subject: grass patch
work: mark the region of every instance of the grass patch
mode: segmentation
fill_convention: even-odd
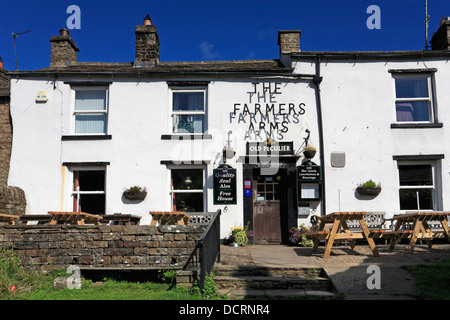
[[[79,290],[66,288],[57,290],[52,287],[55,278],[69,275],[63,269],[44,274],[23,267],[14,252],[3,248],[0,252],[0,300],[215,300],[224,298],[216,293],[217,287],[210,274],[205,281],[205,289],[202,295],[196,283],[192,288],[176,287],[174,283],[176,275],[173,270],[162,272],[157,281],[147,281],[143,282],[118,280],[113,278],[103,278],[100,282],[82,278],[82,286]]]
[[[411,273],[414,277],[415,283],[417,287],[417,291],[415,297],[422,300],[450,300],[450,259],[444,259],[428,265],[423,265],[405,266],[403,268]]]

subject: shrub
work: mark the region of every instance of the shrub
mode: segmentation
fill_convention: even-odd
[[[302,224],[299,228],[294,227],[289,230],[289,240],[292,244],[306,247],[310,247],[313,246],[313,241],[306,238],[305,232],[306,233],[310,231],[311,230]]]

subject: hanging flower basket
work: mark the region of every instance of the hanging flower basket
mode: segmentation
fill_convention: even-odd
[[[381,191],[381,187],[357,187],[357,190],[360,195],[378,195]]]
[[[137,201],[141,201],[145,199],[147,194],[147,191],[145,187],[143,188],[136,186],[134,186],[124,191],[123,194],[124,198],[128,200]]]
[[[357,188],[357,192],[361,195],[367,195],[374,196],[378,195],[381,191],[381,186],[378,184],[377,184],[371,180],[369,180],[364,183],[365,184],[360,184]]]
[[[303,149],[303,153],[305,157],[306,158],[311,159],[315,156],[316,152],[316,148],[313,147],[309,145],[308,145]]]

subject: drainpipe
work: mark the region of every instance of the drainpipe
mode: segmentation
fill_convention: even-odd
[[[321,173],[322,177],[322,181],[320,185],[321,189],[322,198],[321,211],[322,216],[326,214],[326,204],[325,181],[325,172],[324,149],[323,132],[322,117],[321,94],[320,85],[323,79],[320,75],[320,56],[316,56],[316,73],[313,78],[313,82],[316,87],[316,100],[318,123],[319,140],[320,160],[320,165],[322,169]]]

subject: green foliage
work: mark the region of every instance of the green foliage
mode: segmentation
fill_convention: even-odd
[[[306,233],[310,231],[310,229],[303,224],[298,228],[294,227],[289,230],[289,240],[292,244],[301,246],[306,247],[312,247],[313,245],[313,241],[306,238],[305,232]]]
[[[226,296],[220,296],[217,292],[218,287],[216,282],[215,282],[213,278],[215,274],[211,273],[205,276],[207,277],[205,278],[203,292],[202,291],[199,285],[199,284],[198,280],[196,280],[192,289],[191,288],[191,293],[195,294],[196,295],[202,295],[202,298],[206,300],[217,300],[226,299]]]
[[[370,188],[374,188],[378,186],[373,180],[370,179],[363,184],[361,184],[361,187]]]
[[[36,272],[31,270],[26,270],[21,264],[20,258],[15,255],[12,249],[1,248],[0,253],[0,299],[11,299],[15,298],[17,294],[25,288],[32,288],[37,286],[42,276]]]
[[[248,225],[244,228],[239,226],[230,228],[232,231],[230,239],[232,243],[237,243],[241,246],[244,246],[248,244],[249,236],[251,236],[251,231],[249,231],[249,225]]]
[[[137,193],[146,192],[146,188],[144,186],[143,188],[138,186],[133,186],[125,190],[125,192],[132,193]]]

